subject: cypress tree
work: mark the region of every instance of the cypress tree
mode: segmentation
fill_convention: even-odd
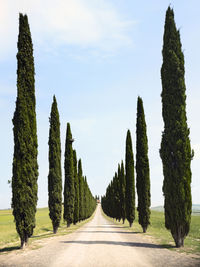
[[[164,176],[163,191],[165,199],[164,203],[165,213],[165,227],[170,230],[175,242],[176,246],[180,247],[184,245],[184,239],[187,235],[189,231],[191,218],[191,169],[190,167],[192,156],[189,137],[189,130],[187,125],[186,108],[186,90],[184,76],[185,71],[184,66],[184,56],[182,51],[179,31],[176,28],[173,9],[169,7],[166,13],[162,55],[163,55],[163,62],[161,70],[162,86],[162,112],[164,123],[164,130],[162,135],[162,139],[160,153],[163,165],[163,172]]]
[[[121,216],[123,223],[123,225],[126,217],[126,211],[125,196],[126,184],[124,170],[124,165],[122,160],[121,164],[119,176],[120,192],[120,204]]]
[[[76,224],[79,220],[79,183],[77,169],[77,159],[76,152],[77,151],[73,150],[73,155],[74,171],[74,182],[75,194],[74,211],[74,222],[72,223]]]
[[[89,193],[87,181],[87,177],[85,175],[85,195],[84,193],[85,197],[85,218],[86,220],[89,216]]]
[[[87,200],[87,188],[86,181],[86,177],[83,177],[83,220],[87,219],[86,218],[86,216],[87,202],[86,204]]]
[[[114,200],[114,215],[115,219],[120,221],[121,217],[120,204],[120,194],[119,179],[117,172],[115,172],[115,175],[113,179],[113,184]]]
[[[48,200],[49,208],[49,215],[52,221],[53,228],[53,232],[56,233],[59,226],[60,225],[62,209],[62,185],[61,162],[61,151],[60,132],[60,128],[59,113],[58,111],[56,98],[54,95],[51,110],[50,119],[49,142],[48,141],[49,147],[49,169],[48,182],[48,186],[49,202]]]
[[[137,112],[136,135],[137,139],[136,146],[136,169],[137,175],[136,180],[136,184],[138,199],[138,208],[137,208],[139,215],[139,224],[142,226],[144,234],[146,232],[147,228],[150,223],[150,178],[149,171],[148,148],[148,141],[146,131],[146,127],[145,116],[143,107],[143,103],[142,99],[138,96],[137,108]]]
[[[132,142],[130,130],[127,131],[126,146],[125,164],[126,176],[126,216],[130,226],[131,227],[133,222],[135,218],[135,190],[134,171],[134,163],[132,146]]]
[[[108,191],[108,207],[109,205],[108,212],[109,216],[113,218],[114,220],[115,216],[115,201],[114,197],[115,199],[114,191],[113,180],[112,180],[109,186]]]
[[[84,208],[83,203],[84,193],[83,180],[82,165],[81,159],[79,159],[78,164],[78,173],[79,189],[79,221],[83,220],[84,218]]]
[[[21,248],[27,245],[29,237],[33,234],[33,230],[35,226],[35,217],[37,201],[37,181],[38,175],[37,152],[37,138],[36,115],[35,108],[36,104],[35,97],[35,88],[33,48],[30,30],[27,15],[19,14],[19,29],[18,42],[17,65],[17,94],[16,107],[13,118],[14,148],[12,178],[12,207],[16,225],[16,229],[20,237],[21,243]]]
[[[117,200],[118,211],[117,216],[120,223],[121,218],[122,220],[121,201],[121,186],[120,182],[122,181],[120,181],[121,177],[120,179],[121,171],[121,166],[122,165],[118,164],[117,180],[117,194],[118,202]]]
[[[70,227],[71,223],[73,223],[74,215],[74,202],[75,198],[74,181],[74,177],[73,158],[73,154],[72,143],[73,141],[71,132],[70,125],[68,122],[67,125],[66,139],[65,148],[65,160],[64,164],[65,174],[64,195],[64,212],[63,217],[66,222],[67,220],[67,227]]]

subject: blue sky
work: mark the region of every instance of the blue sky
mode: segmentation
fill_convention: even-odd
[[[37,121],[39,152],[38,207],[47,206],[48,196],[47,190],[49,117],[53,95],[56,95],[60,114],[62,142],[62,163],[63,159],[66,129],[66,123],[70,121],[73,137],[75,138],[74,147],[77,151],[77,155],[82,159],[84,173],[87,177],[89,185],[93,194],[103,195],[116,170],[118,164],[125,157],[125,141],[127,129],[131,130],[135,153],[135,140],[136,106],[138,94],[143,98],[149,143],[149,153],[151,181],[152,206],[163,205],[162,186],[163,181],[162,166],[159,151],[163,124],[161,112],[161,87],[160,70],[162,62],[161,54],[165,15],[166,10],[169,4],[174,8],[176,24],[180,30],[183,49],[185,57],[187,106],[188,125],[191,130],[191,142],[195,152],[195,156],[192,162],[192,191],[193,203],[200,203],[200,184],[199,180],[200,164],[200,127],[198,114],[200,95],[199,87],[200,37],[199,33],[200,23],[199,11],[200,7],[200,0],[170,0],[151,0],[147,1],[123,0],[42,0],[31,0],[27,1],[19,0],[0,0],[0,32],[1,36],[0,49],[0,122],[2,126],[0,133],[0,160],[1,164],[0,189],[0,208],[9,208],[11,201],[11,189],[7,182],[12,176],[13,141],[12,124],[12,119],[15,108],[16,92],[16,62],[18,27],[18,12],[27,13],[31,30],[34,48],[37,112]]]

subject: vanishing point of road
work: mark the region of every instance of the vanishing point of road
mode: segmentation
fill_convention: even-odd
[[[172,251],[154,243],[150,237],[141,233],[137,233],[126,230],[123,226],[115,224],[105,219],[102,214],[100,205],[98,205],[94,218],[89,222],[74,232],[70,234],[41,240],[39,244],[43,247],[34,250],[26,249],[23,251],[14,251],[5,255],[0,255],[0,266],[25,267],[66,267],[135,267],[159,267],[163,266],[171,267],[176,266],[187,267],[200,266],[200,258],[193,258],[190,254],[190,256]]]

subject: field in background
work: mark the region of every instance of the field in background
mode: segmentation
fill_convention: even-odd
[[[14,218],[12,214],[12,210],[0,210],[0,252],[9,251],[18,248],[20,244],[20,240],[16,231],[14,220]],[[32,243],[33,240],[54,236],[51,221],[49,217],[49,212],[48,208],[39,208],[41,209],[37,209],[36,218],[36,228],[34,229],[34,233],[29,242]],[[93,216],[92,217],[82,222],[78,223],[76,224],[78,225],[72,225],[68,229],[62,219],[62,221],[61,225],[58,230],[56,236],[61,235],[68,234],[79,228],[81,226],[90,220]]]
[[[172,237],[169,231],[165,228],[164,217],[164,213],[159,211],[151,210],[151,219],[150,217],[151,224],[144,235],[146,235],[154,237],[156,243],[163,245],[163,247],[170,248],[170,249],[182,252],[192,253],[196,254],[200,254],[200,216],[194,215],[192,215],[190,230],[189,235],[186,237],[185,242],[184,248],[180,248],[180,249],[174,247],[174,242]],[[129,226],[129,224],[127,220],[126,220],[124,225],[120,222],[114,220],[115,223],[118,224],[122,225],[123,227],[127,229],[127,228],[136,233],[142,233],[142,229],[138,222],[137,211],[136,214],[136,218],[131,229]],[[109,217],[104,214],[105,217],[109,220],[113,222],[113,219]]]

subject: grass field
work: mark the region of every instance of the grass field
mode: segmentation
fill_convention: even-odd
[[[179,248],[181,249],[175,248],[175,246],[174,241],[169,231],[165,228],[164,217],[164,213],[162,212],[155,211],[151,211],[151,224],[144,235],[148,235],[154,237],[156,242],[162,245],[167,248],[181,252],[184,252],[198,254],[200,255],[200,216],[194,215],[192,215],[192,216],[189,235],[185,238],[184,248]],[[137,233],[138,232],[142,233],[142,229],[138,222],[138,217],[136,217],[136,218],[131,229],[129,225],[128,221],[125,221],[124,227],[129,229]],[[115,223],[118,224],[123,225],[122,222],[116,222],[116,220],[114,220]],[[113,221],[113,220],[112,218],[108,217],[104,214],[110,221]],[[136,211],[136,216],[137,216],[137,212]]]
[[[156,242],[166,247],[176,251],[200,254],[200,216],[194,215],[192,217],[191,225],[189,234],[185,240],[185,247],[180,249],[174,248],[174,242],[169,231],[166,230],[164,223],[164,216],[163,212],[151,211],[151,224],[148,229],[145,235],[149,235],[154,237]],[[0,252],[4,252],[19,248],[20,243],[19,237],[16,232],[14,220],[11,210],[0,210]],[[48,208],[37,209],[36,218],[36,227],[33,235],[30,239],[30,244],[35,240],[48,237],[54,236],[52,230],[52,226],[51,221],[48,214],[49,213]],[[65,223],[62,221],[61,225],[58,231],[57,235],[62,235],[70,233],[78,228],[84,224],[89,220],[79,223],[75,226],[73,225],[69,228],[67,228]],[[127,221],[125,222],[124,227],[128,228],[132,231],[142,233],[142,229],[138,222],[137,216],[132,228],[129,228],[129,225]],[[114,220],[105,215],[110,221]],[[122,225],[122,222],[114,222]]]
[[[14,218],[11,210],[0,210],[0,252],[4,252],[19,248],[20,242],[20,240],[16,231],[14,220]],[[30,238],[29,243],[31,243],[35,240],[43,238],[55,236],[53,233],[52,225],[51,221],[49,217],[49,213],[48,208],[41,208],[37,210],[36,217],[36,228],[34,229],[34,233],[32,237]],[[62,235],[70,233],[77,229],[84,224],[90,220],[92,218],[90,218],[86,220],[77,224],[78,225],[72,225],[68,229],[62,219],[62,221],[61,226],[60,226],[56,235]]]

